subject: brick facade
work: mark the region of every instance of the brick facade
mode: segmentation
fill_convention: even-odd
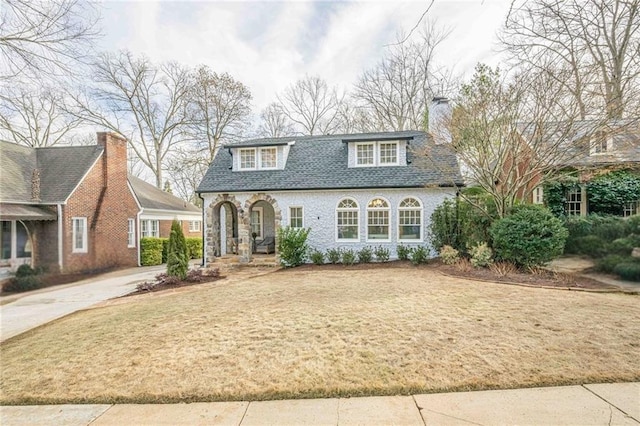
[[[159,220],[159,236],[162,238],[169,238],[170,236],[171,227],[173,220]],[[182,220],[181,222],[182,226],[182,230],[185,238],[202,238],[202,231],[190,232],[189,229],[189,220]]]
[[[63,207],[63,263],[65,272],[103,269],[120,266],[137,266],[137,248],[128,248],[128,219],[135,219],[139,209],[127,182],[127,157],[126,140],[110,133],[98,133],[98,144],[104,147],[104,152]],[[72,221],[75,217],[86,218],[88,244],[86,253],[74,253]]]

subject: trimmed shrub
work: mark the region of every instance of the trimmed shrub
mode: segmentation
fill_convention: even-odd
[[[373,250],[369,247],[363,247],[357,254],[357,258],[359,263],[371,263],[373,256]]]
[[[197,237],[191,237],[189,238],[185,238],[186,243],[188,250],[190,259],[198,259],[202,258],[203,252],[203,246],[202,239]]]
[[[640,281],[640,262],[634,261],[626,261],[628,262],[619,263],[614,267],[613,272],[618,275],[622,278],[626,280],[633,281]]]
[[[440,258],[443,263],[448,265],[452,265],[456,263],[460,258],[458,250],[448,245],[444,245],[440,250]]]
[[[163,263],[162,259],[162,255],[163,245],[162,239],[153,237],[145,237],[140,239],[140,262],[142,266],[146,266],[159,265]]]
[[[610,254],[615,254],[625,256],[630,256],[632,251],[634,247],[634,243],[632,238],[620,238],[615,240],[608,245],[608,250]]]
[[[612,254],[604,257],[598,260],[595,265],[595,269],[600,272],[608,273],[612,273],[618,264],[630,261],[632,259],[629,257],[616,254]]]
[[[287,268],[298,266],[306,262],[307,254],[308,253],[307,238],[311,228],[293,228],[286,226],[278,229],[278,251],[281,265]]]
[[[416,265],[426,263],[429,258],[429,250],[424,246],[418,246],[412,249],[411,248],[410,259],[412,264]]]
[[[597,258],[604,256],[608,253],[608,244],[604,240],[597,236],[593,235],[589,235],[583,237],[575,238],[572,243],[573,245],[571,253],[576,254],[585,255]]]
[[[546,208],[536,205],[522,205],[514,207],[510,215],[498,220],[491,226],[490,231],[493,238],[493,245],[497,258],[513,263],[521,267],[529,267],[542,265],[562,254],[568,234],[567,229],[563,226],[562,221],[557,218]]]
[[[470,249],[471,260],[471,264],[475,267],[488,267],[492,263],[492,259],[493,253],[486,243],[482,243],[474,246]]]
[[[169,244],[169,238],[160,238],[160,239],[162,242],[162,264],[167,263],[168,254]]]
[[[411,248],[408,247],[404,245],[401,244],[397,246],[397,253],[398,259],[404,261],[409,260],[409,258],[411,254]]]
[[[341,253],[342,264],[347,265],[352,265],[356,263],[357,257],[356,253],[354,250],[350,249],[344,249]]]
[[[167,275],[174,277],[180,280],[184,280],[186,278],[188,270],[189,254],[182,228],[178,221],[174,220],[172,223],[171,231],[169,241],[167,259]]]
[[[329,249],[328,248],[326,257],[328,261],[332,264],[336,264],[340,262],[342,255],[341,249],[339,248],[331,248],[333,249]]]
[[[377,261],[382,262],[386,262],[389,260],[390,256],[390,250],[384,247],[380,246],[376,246],[374,249],[374,254]]]
[[[446,200],[436,208],[431,216],[431,223],[429,227],[429,237],[433,247],[441,247],[447,244],[463,253],[467,248],[484,241],[490,241],[491,237],[488,230],[495,217],[495,206],[481,195],[473,195],[470,187],[467,196],[474,197],[474,202],[483,208],[476,207],[463,199]]]
[[[323,265],[325,262],[325,258],[324,254],[320,251],[315,249],[311,249],[310,252],[309,257],[312,262],[317,265]]]
[[[37,289],[41,287],[42,283],[39,277],[35,275],[24,275],[26,276],[15,277],[11,279],[3,286],[2,290],[8,292],[23,292]]]
[[[20,278],[35,275],[37,275],[37,271],[34,269],[28,264],[21,264],[17,269],[15,275],[16,278]]]

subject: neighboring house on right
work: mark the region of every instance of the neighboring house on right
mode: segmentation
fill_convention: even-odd
[[[546,140],[551,146],[557,147],[560,154],[553,163],[553,170],[561,172],[559,176],[567,176],[555,180],[555,185],[549,185],[549,182],[541,182],[541,174],[532,181],[523,199],[538,204],[556,204],[548,206],[557,212],[563,211],[567,215],[579,215],[584,216],[597,210],[590,200],[590,183],[599,178],[612,172],[627,172],[640,178],[640,123],[636,121],[624,120],[605,123],[598,121],[585,120],[572,123],[570,131],[547,131]],[[609,213],[625,216],[640,214],[640,198],[622,201],[619,206],[611,206]],[[531,139],[530,128],[526,124],[521,127],[520,133],[525,141]],[[551,123],[549,129],[559,129],[558,123]],[[550,194],[552,186],[556,194]]]

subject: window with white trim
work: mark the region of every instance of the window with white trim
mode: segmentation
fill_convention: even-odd
[[[72,252],[77,253],[85,253],[88,251],[87,236],[87,217],[72,217]]]
[[[201,229],[201,221],[189,221],[189,232],[199,232]]]
[[[292,228],[304,228],[303,219],[303,207],[289,207],[289,226]]]
[[[359,240],[359,206],[355,200],[347,198],[342,200],[339,202],[336,210],[337,216],[336,225],[337,223],[337,240],[342,241],[355,241]]]
[[[259,239],[263,238],[263,207],[252,207],[250,217],[251,230],[252,234],[252,238]]]
[[[536,186],[533,191],[532,200],[534,204],[542,204],[544,203],[544,199],[543,188],[542,186]]]
[[[135,228],[135,219],[128,218],[128,237],[127,241],[128,243],[128,247],[131,248],[136,247]]]
[[[159,220],[141,220],[141,237],[159,237]]]
[[[267,148],[260,148],[260,160],[259,169],[273,169],[277,168],[277,147],[269,147]]]
[[[239,149],[240,161],[240,170],[256,170],[256,148],[245,148],[243,149]]]
[[[623,212],[623,216],[626,217],[632,216],[636,214],[640,214],[640,199],[639,201],[627,203],[624,206]]]
[[[389,229],[389,216],[390,211],[388,202],[381,198],[374,198],[367,204],[367,240],[389,240],[390,236]]]
[[[398,165],[398,146],[397,142],[379,142],[379,161],[380,165]]]
[[[580,187],[575,187],[567,192],[566,199],[566,211],[567,215],[580,215],[581,213],[582,195],[582,191]]]
[[[590,155],[599,154],[604,154],[612,151],[613,147],[613,141],[611,135],[604,131],[598,131],[591,137]]]
[[[356,144],[356,165],[360,166],[375,165],[375,143],[367,143],[365,144]]]
[[[398,237],[400,241],[409,240],[420,240],[422,233],[422,207],[419,201],[414,198],[407,198],[402,200],[398,209]]]

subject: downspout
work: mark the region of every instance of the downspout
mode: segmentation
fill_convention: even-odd
[[[205,267],[206,263],[206,248],[205,229],[206,225],[205,218],[205,210],[204,199],[201,195],[201,193],[197,192],[196,194],[198,197],[202,202],[202,218],[201,235],[203,243],[202,262],[201,267]]]
[[[58,263],[60,272],[64,271],[63,270],[63,222],[62,205],[57,203],[58,225]]]
[[[141,247],[140,239],[141,241],[140,228],[141,224],[140,223],[140,218],[142,211],[140,208],[136,215],[136,227],[135,234],[136,238],[137,256],[137,265],[138,267],[142,266],[141,263]]]

